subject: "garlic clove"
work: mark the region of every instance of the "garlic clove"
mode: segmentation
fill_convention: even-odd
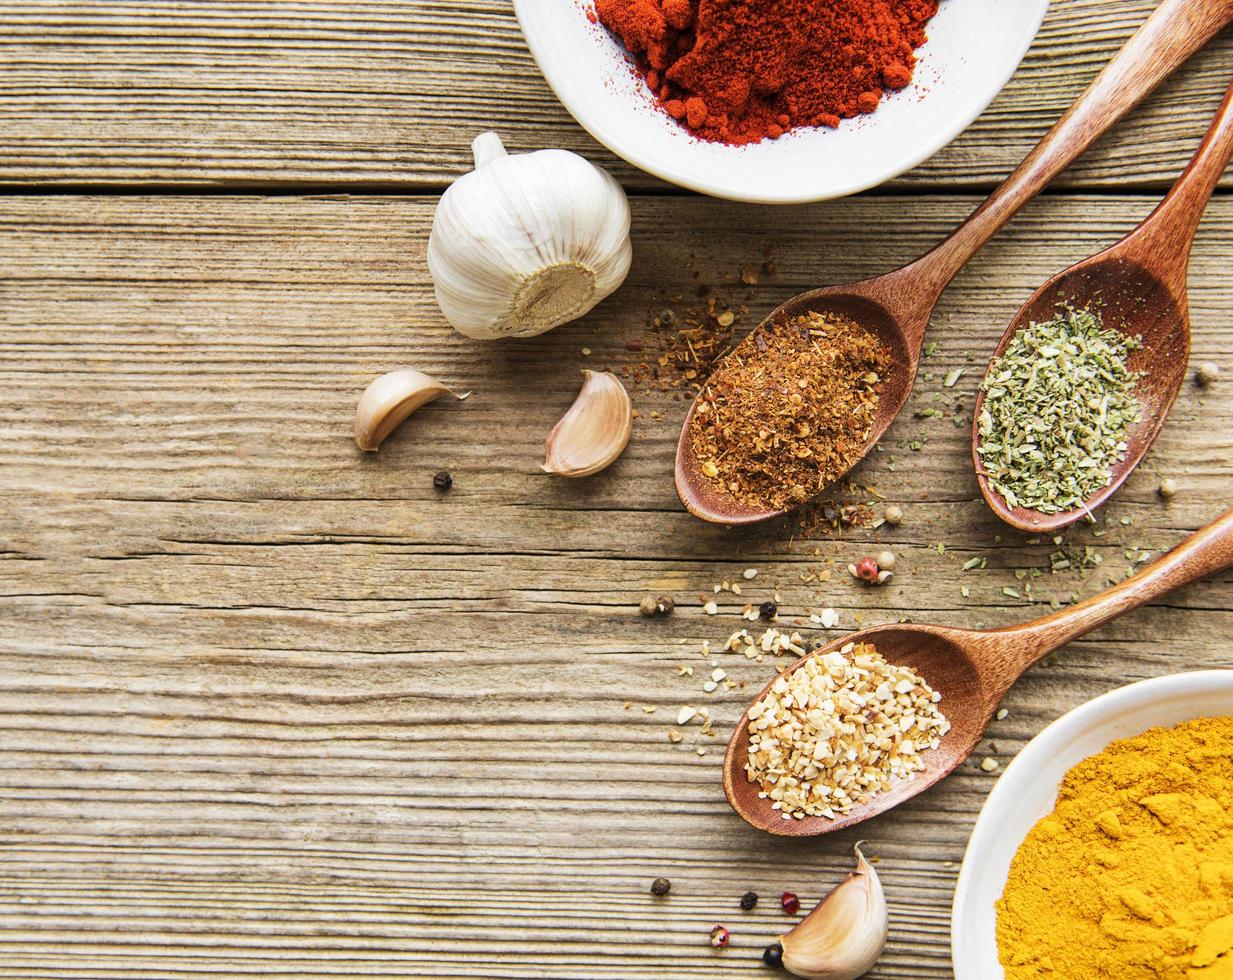
[[[858,843],[854,848],[857,859],[857,869],[828,894],[812,912],[778,942],[778,951],[774,945],[768,951],[782,954],[776,956],[789,971],[808,980],[856,980],[872,969],[886,945],[889,930],[888,911],[882,886],[874,868],[864,857]]]
[[[572,406],[551,431],[546,442],[546,459],[542,468],[547,472],[566,477],[585,477],[603,470],[619,456],[628,443],[632,433],[632,406],[626,389],[615,375],[584,370],[584,383]]]
[[[430,376],[414,369],[404,369],[387,373],[376,378],[364,391],[357,404],[355,423],[355,437],[357,445],[362,451],[373,452],[378,450],[382,442],[414,411],[443,394],[450,393],[460,400],[468,397],[469,393],[458,395]]]
[[[427,254],[437,301],[447,320],[462,334],[479,339],[534,336],[582,316],[623,283],[632,259],[629,204],[623,189],[609,174],[577,155],[557,148],[509,156],[495,133],[483,133],[472,143],[477,169],[457,180],[442,196],[435,213]]]

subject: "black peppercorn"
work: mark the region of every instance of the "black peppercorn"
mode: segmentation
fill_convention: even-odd
[[[775,943],[768,946],[764,951],[762,958],[763,962],[769,966],[778,966],[782,964],[783,950],[782,944]]]
[[[758,899],[758,895],[752,891],[748,891],[742,895],[740,902],[740,907],[744,910],[748,911],[753,909],[757,905]]]
[[[777,615],[778,609],[777,604],[773,601],[768,600],[760,605],[759,609],[759,613],[762,618],[767,620],[771,620]]]
[[[439,491],[448,491],[452,486],[453,480],[451,475],[448,471],[442,470],[436,473],[433,478],[433,487]]]
[[[671,883],[667,878],[659,877],[652,882],[650,890],[653,895],[658,896],[666,895],[670,891]]]

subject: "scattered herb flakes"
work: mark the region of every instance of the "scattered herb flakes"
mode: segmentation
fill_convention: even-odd
[[[1140,340],[1104,326],[1097,312],[1066,308],[1051,320],[1033,324],[1017,332],[1006,352],[994,362],[982,384],[986,397],[978,421],[978,455],[991,486],[1011,507],[1020,506],[1050,514],[1072,509],[1111,482],[1111,467],[1125,455],[1127,430],[1140,419],[1140,407],[1132,392],[1140,376],[1128,369],[1127,357],[1140,346]]]

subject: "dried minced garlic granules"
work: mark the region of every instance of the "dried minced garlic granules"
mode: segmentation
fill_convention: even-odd
[[[820,816],[834,819],[925,768],[921,753],[936,748],[951,726],[936,705],[942,699],[910,668],[888,664],[871,644],[849,644],[837,652],[813,655],[792,673],[777,679],[767,694],[749,708],[749,758],[745,769],[748,780],[761,786],[760,798],[769,798],[786,819]]]

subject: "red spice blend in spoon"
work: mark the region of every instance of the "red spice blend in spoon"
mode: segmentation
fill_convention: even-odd
[[[902,89],[910,83],[916,61],[915,49],[926,41],[925,26],[938,10],[938,0],[596,0],[596,12],[602,24],[619,36],[636,60],[637,68],[664,109],[703,140],[739,145],[757,142],[801,126],[838,126],[841,119],[875,111],[886,89]]]

